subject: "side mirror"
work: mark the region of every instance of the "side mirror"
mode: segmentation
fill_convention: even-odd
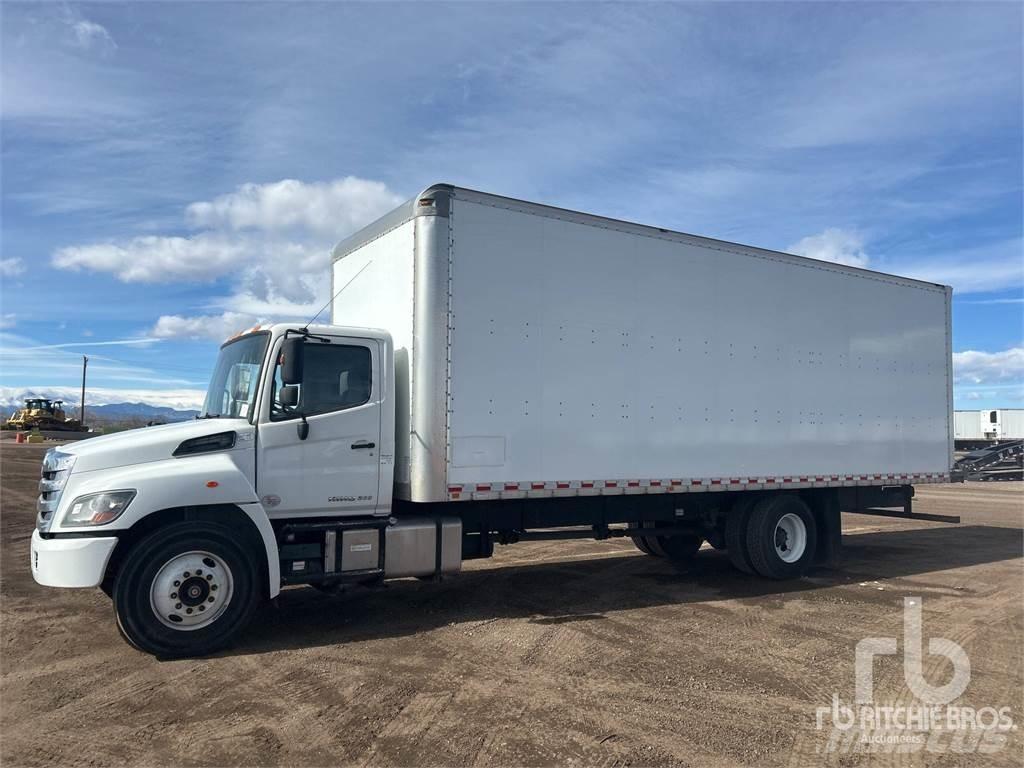
[[[300,336],[292,336],[285,339],[281,348],[281,376],[283,384],[288,385],[302,384],[303,375],[305,340]]]
[[[279,392],[279,399],[282,406],[290,408],[294,408],[298,405],[299,397],[298,385],[284,385]]]

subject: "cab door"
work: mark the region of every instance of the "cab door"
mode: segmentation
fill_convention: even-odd
[[[310,336],[305,342],[304,365],[297,406],[291,408],[281,405],[280,338],[271,358],[274,363],[273,376],[267,376],[270,391],[265,393],[257,437],[257,490],[262,503],[271,517],[300,517],[366,515],[378,512],[382,400],[381,351],[378,340],[336,336]],[[303,415],[309,428],[305,440],[299,438]]]

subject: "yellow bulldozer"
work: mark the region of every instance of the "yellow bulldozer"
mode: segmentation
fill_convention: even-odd
[[[30,431],[35,429],[61,431],[82,431],[82,426],[78,420],[68,418],[63,408],[63,401],[44,398],[30,398],[25,401],[24,407],[15,412],[2,426],[6,430]]]

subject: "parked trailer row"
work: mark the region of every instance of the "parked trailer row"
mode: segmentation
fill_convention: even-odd
[[[961,448],[981,447],[1002,441],[1024,439],[1024,409],[985,409],[981,410],[958,410],[954,412],[954,435],[956,447]]]

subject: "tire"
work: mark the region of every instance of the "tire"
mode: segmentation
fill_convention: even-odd
[[[779,580],[797,578],[803,575],[813,561],[816,547],[816,528],[813,516],[807,506],[798,496],[769,496],[758,502],[750,513],[746,541],[751,564],[756,572],[765,577]]]
[[[648,545],[646,537],[640,536],[630,536],[631,539],[636,547],[643,553],[650,556],[654,556]]]
[[[135,648],[162,658],[202,656],[226,647],[251,618],[262,599],[259,579],[261,570],[238,540],[237,533],[222,525],[198,520],[173,524],[159,529],[137,543],[122,562],[114,584],[113,601],[118,628],[127,641]]]
[[[751,563],[746,541],[748,524],[752,508],[756,499],[750,495],[739,497],[726,516],[725,535],[726,548],[731,564],[742,572],[753,575],[756,571]]]
[[[643,537],[646,545],[652,556],[664,558],[669,556],[661,545],[661,538],[653,535]],[[642,524],[642,528],[651,529],[658,527],[656,522],[647,522]]]
[[[633,543],[639,550],[645,554],[656,557],[665,557],[664,553],[660,551],[656,551],[652,545],[655,537],[643,536],[631,536]],[[649,527],[646,523],[632,523],[631,527],[637,529]]]
[[[693,561],[703,542],[703,538],[696,534],[677,534],[679,535],[657,537],[657,540],[666,557],[676,564],[688,564]]]
[[[652,535],[631,537],[638,549],[649,555],[656,557],[667,558],[677,564],[685,564],[690,562],[703,543],[703,539],[698,535],[681,534],[674,536],[660,536]],[[659,524],[655,522],[633,524],[638,528],[648,530],[657,528]]]
[[[113,588],[114,580],[108,572],[99,586],[99,588],[109,599],[113,599]]]

